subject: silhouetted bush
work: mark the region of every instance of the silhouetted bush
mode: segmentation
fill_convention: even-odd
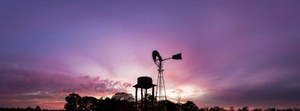
[[[215,106],[211,108],[210,107],[209,111],[227,111],[225,109],[218,106]]]
[[[182,105],[181,108],[182,106],[182,111],[198,111],[198,108],[196,104],[191,101],[187,101],[186,103],[182,104]]]
[[[74,93],[70,93],[66,98],[65,110],[68,111],[135,111],[134,108],[134,102],[127,101],[127,99],[121,100],[117,98],[109,99],[111,98],[99,99],[99,100],[93,97],[86,96],[84,97],[80,97],[78,94]]]
[[[168,100],[164,100],[164,101],[159,102],[166,107],[167,111],[178,111],[178,110],[180,106],[179,104],[176,104]]]

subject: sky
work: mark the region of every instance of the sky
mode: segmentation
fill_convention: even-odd
[[[40,1],[28,0],[24,1],[14,0],[0,0],[0,107],[34,107],[38,105],[42,108],[59,109],[63,108],[66,96],[72,92],[78,93],[82,96],[109,97],[117,92],[123,92],[134,93],[133,85],[136,84],[137,78],[141,76],[151,76],[155,82],[157,78],[157,68],[152,59],[151,54],[153,50],[158,50],[164,59],[178,53],[182,53],[183,60],[169,60],[164,62],[164,73],[168,98],[176,102],[180,97],[182,102],[189,100],[193,101],[200,107],[210,107],[214,106],[227,107],[233,106],[238,107],[248,106],[261,108],[272,107],[300,107],[300,35],[300,1],[294,0],[269,0],[233,1],[198,0],[182,1],[178,0],[162,1],[158,0],[148,1],[131,0],[127,1],[83,1],[79,0],[71,1],[64,1],[46,0]]]

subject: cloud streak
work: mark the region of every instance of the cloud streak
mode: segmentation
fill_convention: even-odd
[[[63,103],[64,99],[69,93],[74,92],[84,95],[103,96],[111,95],[117,92],[126,92],[132,86],[130,83],[105,79],[101,79],[100,77],[80,76],[73,76],[69,74],[59,74],[51,73],[40,71],[35,71],[13,67],[5,66],[0,67],[0,72],[1,84],[0,89],[1,103],[6,104],[3,106],[11,107],[16,105],[20,107],[29,107],[25,105],[31,106],[36,105],[51,107],[51,102],[52,100],[54,105],[56,101]],[[61,103],[59,108],[64,108]],[[47,102],[49,104],[43,104]]]

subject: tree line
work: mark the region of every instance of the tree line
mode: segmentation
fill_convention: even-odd
[[[71,93],[65,98],[66,102],[64,106],[64,109],[58,110],[54,110],[42,109],[38,106],[35,108],[28,107],[26,108],[1,108],[0,106],[0,111],[136,111],[134,99],[132,95],[127,93],[121,92],[123,93],[117,93],[110,98],[102,98],[98,99],[94,97],[90,96],[86,96],[82,97],[78,94],[74,93]],[[280,109],[272,108],[262,109],[258,108],[252,109],[250,110],[248,106],[241,108],[235,109],[233,106],[228,109],[223,108],[218,106],[212,107],[205,107],[199,108],[195,103],[191,101],[187,101],[187,102],[183,104],[175,103],[171,101],[167,100],[156,102],[159,104],[164,106],[166,110],[167,111],[300,111],[300,109],[298,108],[292,108]],[[151,95],[148,97],[152,97]],[[148,102],[151,103],[151,101]],[[148,99],[151,100],[153,99]]]
[[[105,98],[95,99],[97,98],[87,96],[83,97],[75,93],[68,94],[70,95],[66,97],[65,111],[70,111],[136,111],[135,106],[133,95],[122,92],[123,93],[117,93],[111,98]],[[175,103],[171,101],[167,100],[163,100],[165,101],[159,101],[158,103],[164,106],[167,111],[296,111],[300,111],[300,109],[298,108],[291,108],[281,109],[271,108],[263,109],[257,108],[250,110],[248,106],[241,108],[235,109],[233,106],[228,109],[223,108],[218,106],[212,107],[207,107],[199,108],[195,103],[191,101],[187,101],[187,102],[183,104]]]
[[[103,98],[97,99],[94,97],[88,96],[82,97],[78,94],[74,93],[69,94],[66,98],[65,110],[68,111],[136,111],[134,100],[134,99],[131,94],[128,94],[123,92],[121,93],[117,93],[111,98]],[[184,104],[180,104],[174,103],[168,100],[164,100],[166,101],[161,101],[158,103],[164,105],[167,111],[176,111],[180,108],[184,111],[198,111],[198,107],[192,101],[188,101]]]

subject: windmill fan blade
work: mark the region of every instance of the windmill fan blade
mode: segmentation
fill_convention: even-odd
[[[180,53],[177,54],[172,56],[172,59],[177,60],[181,60],[182,58],[182,54]]]
[[[154,62],[158,61],[156,60],[162,61],[162,57],[160,55],[158,51],[154,50],[152,53],[152,57]]]

